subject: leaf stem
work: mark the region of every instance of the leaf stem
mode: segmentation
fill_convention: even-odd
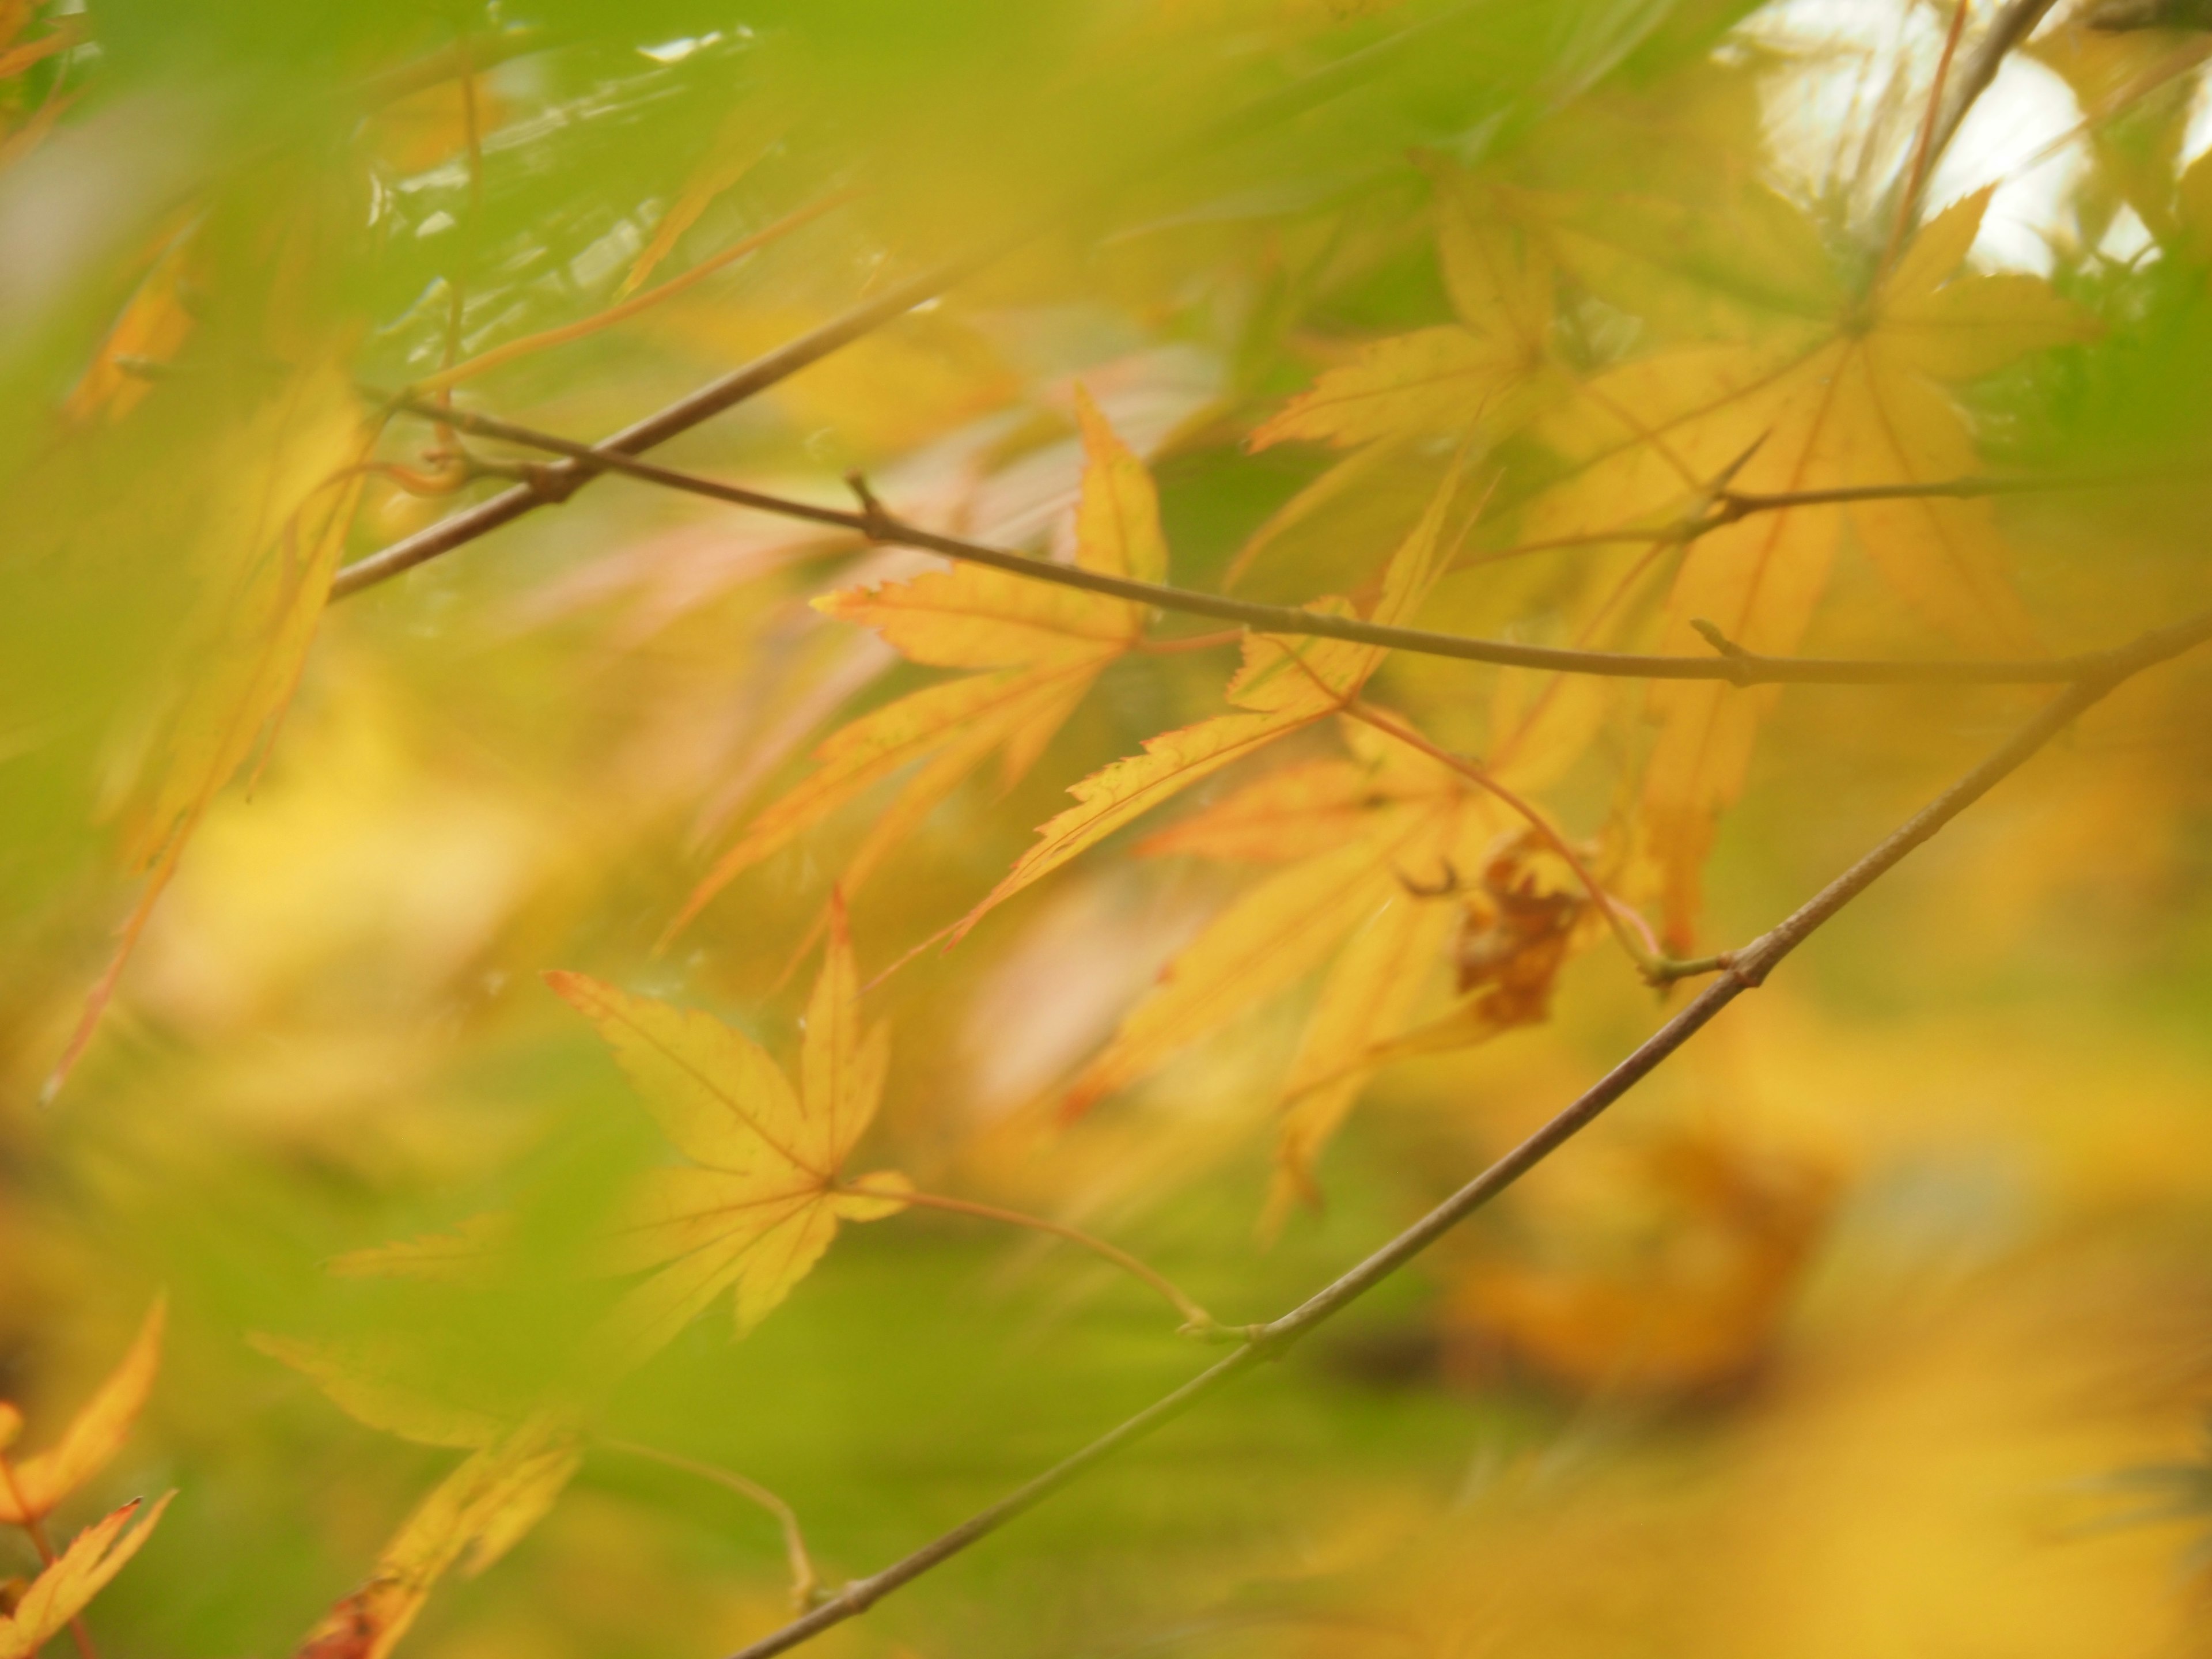
[[[601,1443],[608,1448],[687,1473],[736,1492],[766,1511],[775,1520],[781,1530],[792,1578],[791,1598],[793,1607],[802,1612],[817,1603],[822,1582],[809,1553],[797,1516],[787,1501],[769,1488],[733,1471],[623,1438],[606,1437]]]
[[[1724,682],[1739,686],[1773,684],[1983,685],[2066,684],[2095,670],[2114,654],[2109,651],[2034,659],[1880,659],[1769,656],[1741,650],[1716,658],[1594,651],[1467,637],[1296,607],[1263,604],[1097,572],[929,531],[902,521],[877,504],[860,511],[800,501],[669,469],[604,447],[596,448],[499,418],[401,398],[390,400],[395,410],[447,422],[464,431],[531,447],[675,490],[799,520],[844,529],[878,543],[912,547],[1043,581],[1123,599],[1170,611],[1218,618],[1262,634],[1343,640],[1448,659],[1621,678]],[[382,580],[371,559],[347,567],[332,584],[334,599]],[[570,488],[578,475],[524,462],[512,468],[520,477],[556,480],[546,488]]]
[[[1192,653],[1239,641],[1249,632],[1244,627],[1231,629],[1163,640],[1139,639],[1133,648],[1140,654],[1169,655]]]
[[[982,1203],[920,1191],[880,1192],[854,1182],[843,1182],[836,1189],[997,1222],[1056,1237],[1087,1249],[1142,1281],[1170,1304],[1183,1318],[1187,1331],[1203,1335],[1220,1328],[1212,1316],[1167,1278],[1131,1254],[1106,1241],[1073,1225]]]
[[[2117,472],[2030,477],[1969,476],[1956,478],[1771,492],[1720,489],[1711,492],[1685,516],[1668,523],[1644,522],[1526,541],[1467,556],[1455,567],[1464,570],[1541,552],[1642,543],[1657,546],[1689,545],[1713,532],[1759,514],[1807,507],[1902,500],[1969,500],[2023,494],[2120,486],[2157,476],[2149,472]]]

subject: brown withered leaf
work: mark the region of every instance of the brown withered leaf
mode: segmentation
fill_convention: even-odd
[[[1675,1133],[1655,1139],[1624,1162],[1615,1180],[1597,1182],[1581,1207],[1571,1206],[1515,1257],[1490,1258],[1468,1269],[1451,1292],[1443,1316],[1452,1364],[1473,1376],[1505,1367],[1560,1388],[1674,1401],[1715,1396],[1741,1387],[1765,1359],[1805,1266],[1823,1233],[1836,1192],[1836,1173],[1824,1163],[1699,1133]]]

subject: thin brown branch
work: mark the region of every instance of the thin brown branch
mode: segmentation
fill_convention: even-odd
[[[1263,1325],[1244,1328],[1242,1346],[1178,1389],[972,1517],[877,1574],[852,1582],[820,1607],[741,1650],[732,1659],[772,1659],[857,1614],[1027,1511],[1118,1450],[1176,1419],[1264,1359],[1273,1358],[1389,1278],[1569,1141],[1747,990],[1760,985],[1781,961],[1832,916],[2025,763],[2079,715],[2130,677],[2212,639],[2212,611],[2148,635],[2088,670],[2011,738],[1780,924],[1729,957],[1719,976],[1577,1099],[1426,1215],[1291,1311]]]
[[[1753,492],[1720,489],[1710,492],[1679,518],[1661,523],[1647,520],[1600,530],[1529,540],[1457,560],[1455,569],[1468,569],[1538,553],[1588,547],[1644,544],[1656,547],[1687,546],[1717,530],[1760,514],[1803,507],[1898,500],[1971,500],[2017,495],[2113,487],[2153,480],[2163,475],[2147,471],[2028,477],[1971,476],[1946,480],[1886,483],[1776,492]]]
[[[1995,80],[2005,58],[2029,35],[2051,8],[2055,0],[2011,0],[1996,16],[1954,81],[1952,94],[1926,147],[1927,169],[1932,171],[1975,104]]]
[[[559,504],[611,467],[606,455],[638,455],[738,405],[954,286],[967,276],[1178,161],[1229,143],[1328,102],[1479,9],[1461,3],[1349,54],[1183,136],[1167,140],[1115,174],[1074,191],[1057,210],[915,274],[847,311],[580,452],[584,455],[449,517],[345,568],[333,581],[331,598],[343,599],[411,569],[544,507]]]
[[[802,501],[692,475],[486,416],[402,399],[394,408],[473,434],[532,447],[684,493],[847,531],[873,542],[911,547],[1020,575],[1285,636],[1332,638],[1455,659],[1613,678],[1726,682],[1734,684],[2063,684],[2096,670],[2113,654],[2106,651],[2027,659],[1870,659],[1765,656],[1739,649],[1712,658],[1594,651],[1472,638],[1139,581],[933,532],[901,521],[877,503],[856,511]],[[354,591],[341,573],[333,597]],[[516,468],[526,477],[555,469]]]
[[[1167,1278],[1130,1253],[1073,1225],[974,1201],[915,1190],[877,1191],[860,1184],[846,1183],[839,1190],[992,1221],[1055,1237],[1089,1250],[1150,1287],[1175,1308],[1192,1334],[1205,1334],[1218,1328],[1218,1321]]]
[[[774,1491],[736,1472],[619,1437],[602,1440],[608,1448],[687,1473],[732,1491],[768,1512],[776,1522],[781,1533],[792,1579],[791,1597],[794,1609],[804,1611],[816,1603],[821,1583],[805,1543],[797,1516],[789,1504]]]

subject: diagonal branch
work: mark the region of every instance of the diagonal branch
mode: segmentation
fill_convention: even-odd
[[[1264,1359],[1272,1358],[1387,1279],[1550,1156],[1672,1054],[1745,990],[1754,988],[1813,932],[2022,764],[2083,712],[2132,676],[2212,639],[2212,611],[2144,636],[2087,672],[2008,740],[1780,924],[1724,958],[1717,978],[1577,1099],[1426,1215],[1290,1312],[1242,1333],[1244,1345],[1152,1406],[902,1560],[849,1584],[819,1607],[741,1650],[732,1659],[770,1659],[850,1619],[1028,1510],[1118,1450],[1176,1419]]]
[[[550,467],[525,464],[514,470],[526,478],[556,476],[558,467],[580,461],[667,489],[848,532],[874,542],[912,547],[1039,580],[1241,625],[1254,631],[1287,636],[1332,638],[1455,659],[1613,678],[1726,682],[1739,686],[1768,684],[2047,684],[2069,683],[2103,667],[2115,654],[2107,651],[2026,659],[1863,659],[1764,656],[1730,645],[1713,658],[1594,651],[1472,638],[1139,581],[934,532],[899,520],[869,495],[859,509],[834,508],[698,477],[486,416],[402,399],[392,404],[400,410],[473,433],[568,458]],[[333,598],[355,591],[341,572]],[[487,506],[534,488],[528,483]]]
[[[1187,134],[1157,145],[1131,165],[1083,188],[1056,210],[921,271],[606,438],[596,447],[521,484],[452,515],[344,568],[332,582],[331,599],[343,599],[456,549],[545,506],[559,504],[611,467],[608,454],[641,454],[721,414],[939,295],[977,270],[1180,158],[1224,145],[1324,103],[1358,84],[1476,8],[1460,3],[1337,60]]]
[[[2006,57],[2027,37],[2051,9],[2055,0],[2009,0],[1991,22],[1954,82],[1951,97],[1935,127],[1926,149],[1926,170],[1932,171],[1971,110],[1994,80]]]

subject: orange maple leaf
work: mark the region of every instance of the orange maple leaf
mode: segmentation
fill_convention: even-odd
[[[167,1304],[157,1297],[125,1358],[70,1421],[58,1442],[46,1450],[18,1462],[0,1456],[0,1522],[34,1526],[112,1460],[122,1446],[145,1402],[159,1365]],[[12,1407],[0,1401],[0,1451],[13,1437],[12,1425],[21,1423]]]
[[[143,1500],[132,1499],[78,1534],[64,1551],[39,1574],[9,1614],[0,1617],[0,1659],[27,1659],[62,1630],[128,1562],[151,1534],[174,1493],[160,1498],[134,1528],[130,1525],[143,1508]]]
[[[1315,1163],[1376,1070],[1402,1055],[1466,1045],[1546,1017],[1552,981],[1570,948],[1592,936],[1580,890],[1550,872],[1539,882],[1528,866],[1538,844],[1498,795],[1363,722],[1346,720],[1343,731],[1352,758],[1304,763],[1262,778],[1139,845],[1139,853],[1284,865],[1233,902],[1164,969],[1159,981],[1061,1096],[1062,1112],[1074,1115],[1148,1075],[1199,1038],[1327,968],[1277,1097],[1281,1110],[1267,1226],[1277,1225],[1293,1200],[1316,1200]],[[1465,1001],[1425,1024],[1415,1018],[1444,993],[1448,975]],[[1462,896],[1456,872],[1480,871],[1480,883]],[[1510,787],[1522,781],[1509,762],[1492,775]]]

